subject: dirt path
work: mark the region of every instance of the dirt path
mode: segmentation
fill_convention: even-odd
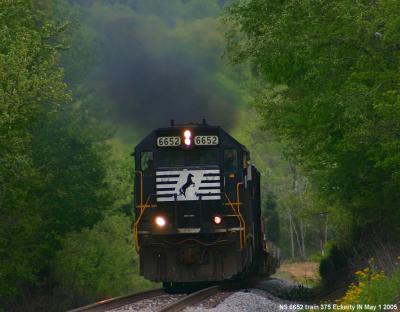
[[[318,263],[312,262],[296,262],[292,263],[282,263],[278,271],[278,275],[288,276],[292,281],[303,283],[307,281],[317,281],[319,278],[318,267]]]

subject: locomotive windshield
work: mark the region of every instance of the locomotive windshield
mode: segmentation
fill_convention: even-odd
[[[181,150],[164,150],[160,152],[160,156],[158,160],[157,165],[163,167],[174,167],[185,166],[208,165],[213,165],[217,164],[217,150],[214,148],[201,148],[203,149]]]
[[[232,172],[237,170],[238,168],[238,163],[237,150],[235,149],[226,149],[224,152],[224,168],[225,172]]]
[[[150,152],[146,151],[141,153],[141,167],[140,167],[144,173],[148,173],[152,171],[150,170],[153,170],[153,152]]]

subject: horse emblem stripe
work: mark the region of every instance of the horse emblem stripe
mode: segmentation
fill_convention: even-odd
[[[182,201],[205,200],[217,200],[221,199],[220,169],[183,169],[181,170],[160,170],[156,172],[156,188],[157,200],[158,202],[171,201]]]

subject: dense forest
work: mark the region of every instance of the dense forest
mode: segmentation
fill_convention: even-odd
[[[393,269],[400,236],[400,122],[399,80],[400,3],[394,0],[368,1],[290,1],[279,2],[263,0],[238,1],[204,0],[108,0],[98,1],[56,0],[0,0],[0,306],[5,311],[14,310],[61,311],[96,300],[154,287],[138,276],[138,258],[134,250],[132,236],[132,200],[134,166],[130,154],[138,140],[154,128],[167,125],[171,117],[181,122],[198,122],[203,116],[211,124],[222,126],[250,149],[253,161],[262,173],[262,207],[267,223],[267,237],[281,247],[285,259],[329,259],[336,250],[350,258],[376,256],[377,244],[385,250],[384,268]]]
[[[308,201],[299,201],[292,209],[300,213],[304,204],[323,217],[318,228],[325,222],[325,248],[328,254],[320,263],[320,273],[325,282],[332,282],[347,267],[355,268],[367,259],[371,259],[367,269],[358,272],[358,283],[350,287],[342,302],[348,303],[363,302],[374,303],[399,300],[400,286],[400,271],[398,267],[400,228],[400,152],[399,50],[400,2],[391,0],[373,1],[273,1],[252,0],[235,2],[226,10],[225,21],[229,28],[227,35],[227,50],[232,62],[238,64],[249,64],[258,83],[253,94],[253,104],[261,119],[262,126],[281,142],[286,159],[297,168],[292,172],[301,172],[306,181],[296,185],[297,177],[293,175],[293,195],[303,193]],[[379,279],[377,271],[395,272],[392,277],[376,283],[370,280]],[[329,239],[328,226],[333,230]],[[289,229],[296,229],[289,221]],[[299,220],[301,225],[304,220],[304,214]]]
[[[310,180],[317,194],[334,218],[336,227],[343,227],[342,241],[353,242],[356,236],[373,230],[384,239],[398,237],[400,233],[399,180],[400,168],[399,147],[400,113],[398,69],[399,65],[398,43],[400,38],[397,31],[400,21],[397,16],[400,9],[399,1],[366,1],[318,2],[306,1],[300,4],[296,1],[288,1],[281,4],[256,0],[230,6],[228,17],[231,26],[228,36],[229,51],[233,62],[249,62],[262,84],[255,99],[257,109],[263,121],[263,125],[284,143],[288,158],[301,167],[304,173]]]

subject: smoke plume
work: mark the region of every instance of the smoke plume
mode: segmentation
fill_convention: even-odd
[[[89,84],[105,102],[111,112],[112,118],[122,125],[146,131],[169,124],[169,119],[174,119],[178,122],[198,122],[205,117],[210,124],[220,125],[229,128],[233,122],[240,97],[235,90],[236,79],[221,57],[224,45],[223,33],[218,19],[222,2],[217,0],[201,1],[168,1],[170,12],[165,12],[165,0],[151,1],[126,1],[87,2],[83,9],[82,20],[83,28],[90,36],[97,56],[94,68],[90,72]]]

